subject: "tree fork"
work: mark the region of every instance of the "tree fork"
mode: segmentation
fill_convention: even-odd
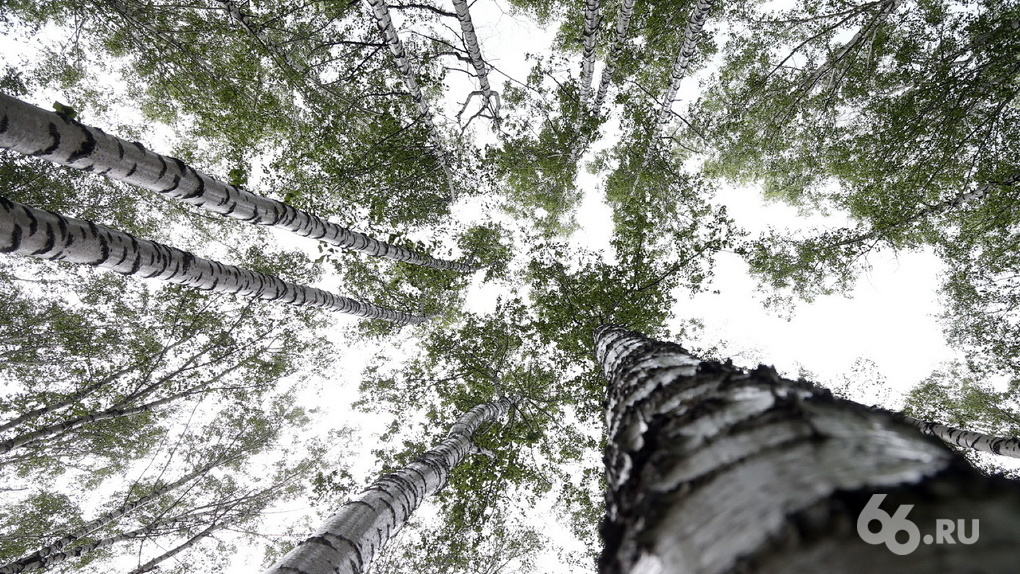
[[[0,196],[0,252],[53,260],[61,260],[107,268],[122,274],[154,278],[203,290],[230,293],[252,298],[274,301],[300,306],[312,306],[373,319],[380,319],[402,324],[426,322],[427,317],[395,311],[330,293],[319,289],[288,282],[276,277],[198,257],[190,253],[162,244],[136,238],[132,235],[90,222],[66,217],[11,201]]]
[[[511,399],[503,397],[493,402],[476,406],[460,417],[453,425],[445,440],[399,471],[382,476],[371,485],[356,499],[344,505],[319,528],[310,538],[306,539],[268,570],[265,574],[359,574],[365,571],[375,555],[406,522],[424,498],[442,489],[450,473],[474,448],[471,437],[483,423],[499,419],[507,413],[511,405]]]
[[[86,126],[61,114],[50,112],[0,93],[0,146],[27,155],[35,156],[60,165],[95,173],[171,197],[225,217],[281,228],[305,237],[310,237],[338,247],[416,265],[467,272],[473,271],[474,267],[462,263],[437,259],[386,243],[328,221],[308,212],[269,198],[262,197],[199,172],[178,159],[154,153],[137,142],[130,142],[110,135],[97,128]]]
[[[1017,540],[1020,536],[1020,488],[1007,479],[983,476],[938,441],[925,436],[894,414],[836,398],[809,382],[783,379],[769,366],[745,372],[727,363],[699,360],[679,345],[656,341],[618,326],[606,325],[595,330],[596,356],[608,383],[607,416],[607,514],[602,526],[605,547],[599,564],[602,574],[643,573],[848,573],[1015,572]],[[900,556],[884,545],[865,544],[858,531],[859,516],[874,494],[886,494],[881,506],[891,516],[900,505],[912,505],[906,519],[924,533],[935,532],[936,520],[980,520],[968,543],[922,544]],[[864,525],[874,535],[874,519]]]

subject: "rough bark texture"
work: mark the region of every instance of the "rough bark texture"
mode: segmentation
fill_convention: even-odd
[[[629,31],[630,21],[634,11],[635,0],[622,0],[616,24],[616,35],[607,58],[601,77],[598,91],[592,109],[593,114],[598,114],[604,101],[615,70],[615,66]]]
[[[388,46],[409,93],[416,105],[427,130],[437,158],[447,177],[450,199],[455,199],[454,176],[449,155],[446,150],[438,129],[433,120],[432,112],[416,79],[417,72],[406,52],[391,18],[388,5],[385,0],[365,0],[370,8],[376,25]]]
[[[1020,489],[1008,480],[982,476],[941,444],[889,413],[834,398],[830,393],[808,382],[784,380],[766,366],[747,372],[726,364],[698,360],[677,344],[659,342],[616,326],[601,326],[596,332],[596,354],[608,382],[607,419],[607,514],[602,527],[605,546],[600,565],[601,573],[910,573],[1016,572],[1016,542],[1020,537]],[[873,494],[887,494],[881,507],[892,516],[901,505],[913,505],[907,517],[924,534],[935,532],[936,519],[979,520],[979,537],[973,544],[921,544],[905,555],[894,554],[887,546],[864,543],[857,531],[858,517]]]
[[[325,522],[313,536],[304,541],[268,570],[267,574],[359,574],[367,568],[375,555],[406,521],[426,497],[440,490],[445,484],[450,471],[474,449],[470,437],[483,423],[496,420],[507,413],[511,404],[510,399],[502,398],[494,402],[477,406],[466,413],[453,425],[447,438],[435,448],[425,453],[417,460],[397,472],[383,476],[366,489],[359,498],[345,505]]]
[[[28,155],[33,155],[57,164],[95,173],[163,194],[220,215],[257,224],[274,226],[342,248],[417,265],[461,271],[472,271],[473,267],[460,263],[436,259],[380,241],[330,222],[310,213],[222,182],[196,170],[175,158],[160,155],[146,149],[139,143],[126,141],[63,116],[0,94],[0,146]]]
[[[0,197],[0,252],[93,265],[113,270],[121,274],[160,279],[204,290],[231,293],[253,298],[318,307],[368,318],[381,319],[398,323],[418,323],[426,321],[426,317],[394,311],[333,294],[325,291],[284,281],[279,278],[205,259],[184,251],[158,243],[139,239],[127,234],[89,222],[65,217],[48,211],[32,208]]]
[[[919,428],[924,434],[938,438],[946,442],[962,447],[994,454],[1016,458],[1020,458],[1020,439],[994,436],[956,428],[938,423],[920,420],[903,415],[905,421]]]

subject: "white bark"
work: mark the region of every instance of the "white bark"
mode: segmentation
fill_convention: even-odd
[[[677,344],[658,342],[616,326],[602,326],[596,332],[596,354],[609,384],[607,406],[607,515],[602,530],[606,544],[600,564],[602,574],[730,573],[1004,573],[1016,571],[1016,541],[1020,533],[1020,488],[1005,479],[982,476],[961,459],[892,414],[838,399],[811,383],[781,379],[769,366],[745,372],[728,364],[698,360]],[[908,520],[917,525],[920,534],[935,533],[936,519],[979,520],[979,538],[972,544],[920,544],[910,553],[901,557],[882,544],[872,545],[861,540],[857,527],[859,516],[873,494],[885,494],[884,510],[892,515],[900,505],[910,504]]]
[[[476,75],[483,100],[483,107],[490,110],[495,121],[499,121],[499,103],[498,94],[495,98],[490,85],[486,67],[471,18],[467,0],[452,0],[461,28],[463,41]]]
[[[583,49],[580,85],[582,104],[586,109],[589,104],[592,78],[594,70],[595,49],[601,15],[601,5],[600,0],[585,0],[585,6],[583,40]]]
[[[660,102],[660,106],[650,139],[649,147],[646,151],[642,165],[646,165],[655,146],[656,138],[664,129],[672,112],[671,108],[682,81],[688,73],[692,59],[696,51],[698,38],[713,4],[714,0],[698,0],[692,12],[685,29],[684,40],[674,60],[671,70],[671,78],[670,83]]]
[[[454,185],[454,175],[449,155],[446,150],[440,133],[433,119],[433,114],[416,79],[417,72],[408,56],[400,39],[389,12],[389,8],[385,0],[365,0],[371,9],[374,21],[388,46],[409,93],[418,108],[421,119],[425,124],[427,130],[437,158],[447,178],[449,194],[448,199],[452,201],[457,197]]]
[[[96,224],[29,207],[0,197],[0,252],[87,264],[114,270],[119,273],[163,280],[199,289],[236,294],[247,297],[322,308],[363,317],[402,323],[418,323],[426,321],[426,317],[399,312],[357,301],[321,290],[284,281],[279,278],[205,259],[175,248],[145,240]]]
[[[634,11],[635,0],[622,0],[616,24],[616,35],[603,69],[597,94],[592,109],[593,114],[599,114],[610,84],[615,67],[629,30],[631,18]]]
[[[407,520],[424,498],[440,490],[445,484],[450,471],[473,450],[471,435],[485,422],[494,421],[506,414],[511,404],[509,399],[501,398],[494,402],[477,406],[466,413],[453,425],[447,438],[435,448],[425,453],[417,460],[397,472],[383,476],[366,489],[357,499],[344,505],[319,528],[313,536],[305,540],[269,569],[266,574],[359,574],[365,571],[375,555]]]
[[[260,196],[220,181],[198,171],[175,158],[160,155],[146,149],[139,143],[126,141],[57,114],[0,94],[0,146],[28,155],[37,156],[57,164],[95,173],[171,197],[220,215],[257,224],[274,226],[342,248],[412,264],[441,269],[472,271],[472,266],[432,258],[377,240],[281,202]]]
[[[937,423],[920,420],[903,415],[905,421],[919,428],[924,434],[938,438],[944,441],[961,447],[994,454],[1016,458],[1020,458],[1020,438],[1000,437],[961,429]]]

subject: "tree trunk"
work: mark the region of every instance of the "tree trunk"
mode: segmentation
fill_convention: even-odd
[[[660,108],[657,114],[648,149],[646,151],[643,165],[647,164],[653,150],[656,139],[665,127],[671,113],[671,107],[682,81],[687,74],[693,57],[696,51],[698,38],[713,4],[714,0],[698,0],[692,12],[685,29],[684,40],[674,60],[671,71],[671,81],[660,103]]]
[[[601,15],[601,9],[600,0],[586,0],[584,19],[582,67],[581,71],[580,86],[582,105],[587,109],[591,96],[591,85],[594,69],[595,49]]]
[[[274,226],[339,247],[407,263],[439,269],[473,271],[473,266],[432,258],[378,240],[327,221],[315,215],[272,199],[261,197],[203,174],[175,158],[160,155],[145,149],[141,144],[120,139],[56,113],[50,112],[0,93],[0,146],[28,155],[36,156],[61,165],[92,172],[163,194],[220,215],[257,224]]]
[[[698,360],[679,345],[655,341],[617,326],[601,326],[595,333],[597,358],[608,382],[607,419],[607,515],[602,528],[605,545],[600,564],[601,573],[847,573],[1016,572],[1016,540],[1020,539],[1020,489],[1008,479],[983,476],[939,442],[925,436],[893,414],[835,398],[827,391],[808,382],[781,379],[772,368],[761,366],[749,373],[725,363]],[[959,523],[958,544],[946,542],[946,521],[950,530]]]
[[[499,99],[493,99],[493,93],[489,81],[486,67],[471,18],[467,0],[452,0],[462,32],[462,38],[472,64],[475,70],[483,100],[483,107],[488,109],[492,112],[494,122],[499,120]]]
[[[613,73],[629,29],[630,21],[634,11],[635,0],[622,0],[616,24],[616,36],[606,59],[606,63],[601,76],[599,88],[591,111],[597,115],[600,111],[612,79]]]
[[[1020,439],[994,436],[967,430],[960,429],[937,423],[920,420],[902,414],[905,421],[919,428],[924,434],[938,438],[944,441],[961,447],[994,454],[1016,458],[1020,458]]]
[[[507,413],[511,404],[510,399],[502,398],[494,402],[477,406],[467,412],[453,425],[447,438],[435,448],[425,453],[417,460],[397,472],[383,476],[366,489],[359,498],[345,505],[325,522],[314,535],[301,543],[268,570],[267,574],[359,574],[365,571],[374,556],[403,525],[425,497],[437,492],[444,486],[451,471],[474,448],[470,437],[483,423],[496,420]]]
[[[453,201],[456,197],[454,183],[454,176],[449,155],[446,151],[442,138],[434,122],[432,112],[427,103],[416,78],[417,73],[408,57],[391,18],[386,0],[366,0],[372,12],[373,18],[392,55],[404,82],[421,115],[421,119],[425,124],[437,158],[447,178],[449,194],[449,200]]]
[[[426,317],[399,312],[357,301],[321,290],[284,281],[279,278],[201,258],[187,252],[154,242],[137,239],[131,235],[89,222],[64,217],[54,213],[29,207],[0,197],[0,252],[87,264],[111,269],[121,274],[155,278],[205,290],[230,293],[265,300],[278,300],[288,304],[314,306],[368,318],[381,319],[398,323],[420,323],[426,321]]]

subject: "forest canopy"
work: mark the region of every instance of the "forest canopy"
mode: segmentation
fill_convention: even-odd
[[[0,261],[0,572],[17,572],[45,557],[51,571],[226,572],[266,568],[380,473],[400,469],[444,438],[454,422],[477,406],[512,396],[506,415],[473,434],[476,447],[372,567],[377,573],[594,571],[603,509],[607,382],[596,360],[593,332],[615,323],[657,339],[681,342],[701,358],[772,364],[788,378],[811,378],[842,396],[974,432],[1015,438],[1020,431],[1020,7],[1016,0],[714,1],[560,0],[301,2],[274,0],[14,0],[0,3],[1,195],[8,252],[48,225],[70,237]],[[906,299],[931,300],[939,324],[897,325],[895,310],[859,303],[870,279],[905,284]],[[170,246],[184,254],[172,284],[131,276],[129,247],[170,262]],[[891,381],[866,353],[892,332],[891,354],[913,369],[914,379]],[[108,270],[60,261],[92,234]],[[817,325],[785,340],[776,320],[807,316]],[[814,342],[857,358],[835,367],[812,355]],[[53,146],[24,143],[31,117],[52,127],[36,131]],[[192,276],[203,263],[234,275],[230,281]],[[799,359],[786,365],[763,353],[781,346]],[[968,452],[986,473],[1012,470]],[[930,271],[912,275],[910,262],[924,259]],[[930,339],[938,360],[917,350]],[[840,320],[858,313],[863,331]],[[730,311],[726,324],[707,315]]]

